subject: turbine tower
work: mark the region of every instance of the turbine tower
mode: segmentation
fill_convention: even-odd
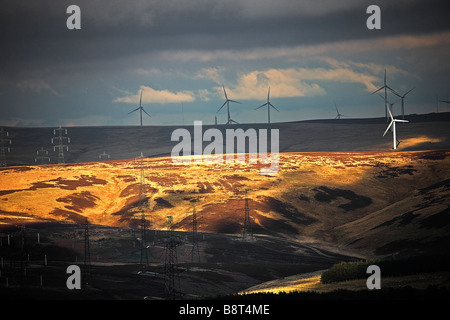
[[[271,123],[270,118],[270,107],[274,108],[276,111],[280,112],[276,107],[272,105],[269,99],[270,95],[270,86],[268,90],[267,102],[260,106],[254,109],[256,110],[263,107],[267,105],[268,117],[268,124],[270,124]]]
[[[384,89],[384,100],[387,101],[387,89],[388,89],[393,93],[398,96],[400,95],[387,85],[386,80],[386,70],[385,68],[384,81],[384,85],[376,90],[372,94],[376,93],[381,90]],[[388,118],[388,114],[387,116],[388,108],[388,107],[386,103],[385,104],[385,116],[387,120]]]
[[[233,123],[238,124],[237,122],[231,119],[230,114],[229,106],[229,102],[232,102],[241,104],[241,102],[236,101],[229,99],[228,99],[225,88],[223,85],[223,89],[226,100],[223,104],[218,110],[216,113],[218,113],[226,104],[227,106],[228,120],[226,124],[231,124]]]
[[[396,122],[410,122],[406,120],[403,120],[395,119],[392,114],[388,106],[386,105],[388,111],[391,119],[391,121],[389,125],[383,135],[384,136],[390,128],[392,125],[393,139],[393,149],[397,149],[398,143],[396,135]]]
[[[141,101],[142,103],[142,91],[144,90],[141,90],[140,100],[139,107],[129,112],[128,114],[130,114],[138,110],[140,111],[140,126],[142,126],[142,112],[146,113],[149,117],[151,117],[144,109],[142,106]]]
[[[398,95],[399,98],[401,98],[402,106],[402,119],[404,119],[404,99],[408,93],[412,91],[414,88],[414,87],[408,91],[403,95],[402,96]]]

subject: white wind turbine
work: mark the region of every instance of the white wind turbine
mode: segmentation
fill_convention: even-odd
[[[392,103],[385,99],[383,97],[381,94],[379,94],[381,98],[385,100],[386,110],[389,110],[388,104],[389,105],[391,109],[390,111],[392,114],[392,116],[395,112],[394,111],[394,107],[393,107],[397,102],[401,100],[402,99],[399,99]]]
[[[386,70],[385,68],[384,79],[384,85],[376,90],[372,94],[376,93],[381,90],[384,89],[384,99],[386,102],[387,98],[387,90],[391,91],[393,93],[398,96],[400,96],[397,92],[387,85],[386,80]],[[388,107],[386,103],[385,106],[385,115],[386,119],[388,119],[387,112]]]
[[[236,121],[231,119],[230,113],[229,102],[232,102],[240,104],[242,103],[234,100],[228,99],[228,97],[224,86],[223,84],[223,89],[226,100],[223,104],[218,110],[216,113],[218,113],[226,104],[227,106],[227,108],[228,120],[226,124],[228,125],[233,123],[238,124]]]
[[[128,114],[130,114],[134,112],[139,110],[140,112],[140,126],[142,126],[142,112],[144,112],[146,114],[150,117],[151,117],[150,114],[147,113],[142,106],[141,101],[142,103],[142,91],[141,89],[140,100],[139,107],[129,112]]]
[[[397,149],[398,143],[396,135],[396,122],[410,122],[406,120],[403,120],[395,119],[392,114],[386,102],[386,107],[389,113],[391,120],[391,121],[389,125],[385,131],[383,135],[384,137],[385,135],[391,127],[392,125],[393,139],[393,149]]]
[[[270,107],[274,108],[276,111],[280,112],[275,106],[274,107],[270,101],[270,86],[268,90],[267,102],[260,106],[254,109],[256,110],[263,107],[267,105],[268,113],[268,124],[270,124]]]

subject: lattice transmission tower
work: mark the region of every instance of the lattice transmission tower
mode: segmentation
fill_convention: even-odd
[[[146,233],[148,221],[145,217],[150,215],[145,214],[145,210],[148,208],[148,204],[146,194],[146,188],[143,157],[144,158],[142,151],[139,158],[140,160],[140,168],[139,187],[138,210],[141,214],[140,221],[141,237],[141,241],[140,252],[141,250],[140,259],[140,264],[142,269],[145,269],[148,265],[148,256],[146,238]],[[150,217],[150,224],[151,222],[151,215]]]
[[[6,157],[6,152],[10,152],[10,148],[5,145],[11,145],[11,139],[7,138],[9,135],[9,133],[2,128],[0,130],[0,167],[5,167],[7,166]]]
[[[198,236],[197,229],[197,212],[194,204],[193,206],[192,204],[193,210],[186,213],[192,213],[192,240],[191,261],[194,262],[195,255],[199,256],[198,257],[198,262],[200,262],[200,257],[198,239],[197,234]]]
[[[23,279],[22,276],[25,277],[25,281],[27,281],[28,277],[28,253],[27,242],[26,229],[24,224],[21,229],[21,246],[22,244],[21,251],[20,267],[21,271],[21,279]]]
[[[164,276],[165,290],[166,298],[174,300],[178,296],[180,295],[180,287],[178,275],[178,271],[176,267],[177,263],[177,246],[181,245],[181,241],[174,236],[173,231],[173,216],[165,216],[168,220],[169,236],[165,243],[165,253]]]
[[[143,212],[142,211],[141,218],[140,226],[141,228],[141,245],[140,252],[141,250],[140,260],[140,264],[142,269],[146,269],[148,266],[148,253],[147,249],[148,249],[146,238],[147,222],[146,216],[148,216]],[[151,222],[151,217],[150,215],[150,220],[149,225]]]
[[[55,152],[57,147],[58,149],[58,164],[62,166],[65,162],[64,157],[64,149],[65,147],[67,152],[68,150],[68,145],[65,144],[65,142],[70,143],[70,138],[66,136],[67,134],[67,129],[63,129],[60,125],[59,128],[54,129],[54,134],[56,137],[51,138],[51,142],[53,145],[55,140],[58,141],[58,145],[54,145],[54,150]]]
[[[88,219],[86,219],[84,225],[84,276],[85,282],[87,285],[91,284],[92,280],[91,273],[91,259],[90,250],[89,229],[89,224]]]
[[[39,164],[44,164],[45,160],[47,160],[47,162],[50,162],[50,158],[48,155],[48,151],[42,147],[36,151],[36,155],[35,160],[36,163],[39,162]]]
[[[255,220],[254,219],[250,217],[250,213],[249,202],[253,199],[248,198],[248,190],[245,190],[244,204],[244,217],[243,230],[242,237],[244,240],[249,238],[251,239],[253,238],[253,234],[252,229],[251,220]],[[242,208],[240,209],[236,209],[236,211],[238,210],[242,210]]]

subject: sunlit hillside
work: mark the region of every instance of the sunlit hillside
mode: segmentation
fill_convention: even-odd
[[[4,168],[0,173],[0,222],[4,225],[13,224],[17,225],[40,221],[62,221],[82,223],[87,219],[93,224],[112,226],[137,227],[143,211],[154,229],[167,229],[167,216],[173,216],[175,229],[184,230],[191,228],[191,213],[194,207],[197,213],[199,231],[215,233],[242,233],[245,199],[247,193],[253,233],[276,234],[325,246],[330,242],[337,251],[337,240],[350,248],[357,235],[396,217],[390,210],[419,190],[450,178],[450,160],[446,151],[416,151],[412,152],[280,153],[278,173],[272,176],[260,175],[261,164],[231,164],[226,163],[178,164],[172,162],[171,158],[147,158],[142,161],[144,184],[140,183],[141,159],[74,164],[15,167]],[[428,216],[441,212],[448,202],[445,198],[437,204],[430,202],[425,211]],[[423,238],[422,234],[433,231],[431,229],[407,229],[413,239]],[[384,246],[402,236],[400,225],[391,236],[379,244]],[[366,240],[359,249],[370,247]],[[379,218],[370,218],[379,211]],[[358,222],[370,219],[375,222]]]

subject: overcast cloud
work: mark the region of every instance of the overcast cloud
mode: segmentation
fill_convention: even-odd
[[[153,116],[144,120],[145,125],[176,124],[198,120],[213,124],[215,113],[224,101],[222,85],[226,87],[229,98],[243,101],[242,105],[232,107],[233,118],[245,122],[266,120],[263,112],[251,111],[266,99],[269,85],[274,103],[281,112],[274,115],[273,121],[287,121],[317,118],[335,118],[333,100],[348,114],[357,117],[383,116],[382,100],[370,93],[383,84],[384,70],[387,70],[388,82],[401,93],[416,87],[405,102],[410,113],[427,113],[436,111],[436,96],[444,98],[449,94],[450,44],[449,1],[429,0],[376,1],[381,9],[381,30],[368,30],[366,9],[373,1],[345,0],[341,1],[327,0],[306,1],[290,0],[200,0],[120,1],[116,0],[44,1],[3,0],[0,5],[0,39],[2,44],[0,52],[0,126],[134,125],[139,121],[137,113],[127,114],[137,107],[142,89],[144,107]],[[81,30],[68,30],[66,9],[73,3],[81,8]],[[225,121],[225,113],[219,112],[219,121]],[[439,109],[450,111],[450,106],[442,104]]]

